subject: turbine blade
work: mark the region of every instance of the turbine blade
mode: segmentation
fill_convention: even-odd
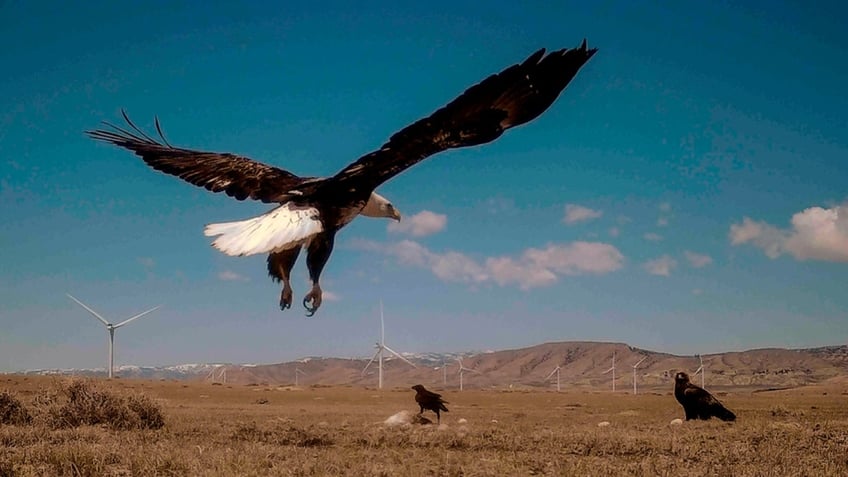
[[[614,370],[616,368],[612,367],[611,368],[602,373],[602,374],[606,374]]]
[[[702,372],[703,368],[703,366],[702,366],[698,368],[694,374],[693,372],[693,376],[697,375],[698,373]]]
[[[384,345],[383,348],[388,351],[395,356],[413,367],[417,367],[417,366],[387,346]]]
[[[647,356],[645,356],[635,364],[632,366],[635,368],[640,364],[647,359]]]
[[[118,328],[123,326],[129,323],[134,320],[146,315],[160,308],[161,308],[162,304],[146,311],[136,315],[114,326],[114,328]]]
[[[105,325],[108,326],[111,324],[100,315],[92,309],[71,295],[66,293],[67,296],[89,312]]]
[[[545,378],[545,382],[546,381],[552,377],[556,372],[558,368],[556,369],[555,369]]]
[[[378,356],[379,355],[381,350],[379,348],[378,351],[374,354],[370,360],[366,365],[361,373],[364,376],[367,370],[374,361]]]

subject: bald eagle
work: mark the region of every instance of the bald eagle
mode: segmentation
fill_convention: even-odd
[[[479,145],[493,141],[508,129],[531,121],[547,109],[597,50],[587,48],[586,39],[578,48],[553,51],[546,55],[544,49],[535,52],[525,60],[483,80],[437,111],[397,132],[379,149],[363,156],[331,177],[301,177],[285,170],[230,153],[207,152],[171,146],[165,138],[157,118],[155,124],[160,140],[143,133],[122,110],[126,126],[121,127],[104,121],[106,128],[86,131],[91,138],[129,149],[154,169],[170,174],[213,192],[224,192],[238,200],[251,199],[280,205],[264,214],[242,221],[208,224],[204,234],[215,238],[212,245],[226,255],[239,256],[268,253],[267,268],[272,279],[283,282],[279,306],[283,310],[291,307],[293,296],[289,274],[302,248],[306,248],[306,258],[312,289],[302,300],[308,316],[312,316],[323,302],[319,279],[332,251],[336,233],[359,215],[400,220],[401,214],[390,201],[375,192],[378,186],[426,158],[447,149]]]
[[[708,392],[702,388],[691,383],[688,374],[684,372],[678,372],[675,376],[675,386],[674,393],[675,397],[684,409],[686,421],[694,419],[708,420],[712,417],[717,417],[724,421],[734,421],[736,417],[734,413],[729,410]]]

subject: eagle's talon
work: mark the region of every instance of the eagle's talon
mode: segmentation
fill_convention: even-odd
[[[280,300],[280,307],[281,311],[285,311],[286,309],[290,309],[293,301],[293,295],[291,287],[284,287],[281,293]]]
[[[307,317],[311,317],[314,315],[318,308],[318,306],[310,306],[309,302],[314,301],[312,297],[308,295],[308,296],[303,299],[303,305],[307,312],[306,315]]]

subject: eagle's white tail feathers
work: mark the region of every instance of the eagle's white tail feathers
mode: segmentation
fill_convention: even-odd
[[[210,224],[205,227],[204,234],[210,237],[218,236],[211,244],[223,253],[232,256],[243,256],[289,249],[300,245],[314,235],[324,230],[319,218],[319,213],[317,209],[310,207],[300,207],[287,203],[260,216],[242,221]]]

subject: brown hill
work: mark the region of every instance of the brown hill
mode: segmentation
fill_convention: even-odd
[[[633,365],[644,357],[635,374],[640,389],[667,391],[676,372],[683,369],[693,375],[700,365],[697,356],[681,356],[634,348],[622,343],[576,342],[554,342],[519,349],[463,355],[463,366],[477,372],[464,372],[464,387],[514,389],[526,387],[555,389],[556,377],[545,378],[560,365],[561,387],[591,390],[612,389],[612,372],[606,372],[611,366],[614,353],[616,358],[616,389],[623,392],[632,391]],[[848,378],[848,345],[801,350],[765,349],[703,355],[705,386],[712,388],[733,387],[766,388],[782,388],[838,381]],[[293,362],[255,366],[231,365],[219,367],[207,376],[205,380],[235,384],[293,385],[296,367],[303,372],[298,379],[300,385],[348,385],[377,387],[377,370],[375,362],[364,377],[361,372],[368,360],[333,358],[309,358]],[[384,360],[384,388],[405,387],[420,383],[439,389],[459,387],[458,364],[452,358],[447,361],[447,380],[445,384],[441,357],[408,355],[416,368],[393,358]],[[700,376],[693,376],[693,381],[700,384]]]

